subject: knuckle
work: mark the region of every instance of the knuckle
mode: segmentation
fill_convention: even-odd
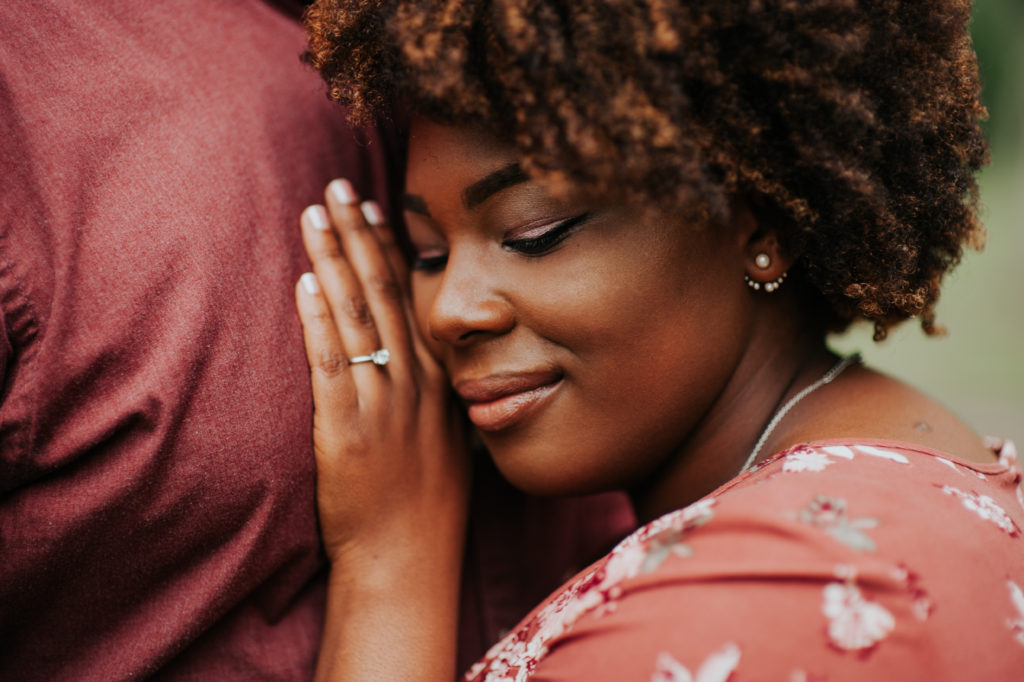
[[[312,365],[313,370],[327,378],[332,378],[336,377],[344,372],[348,365],[348,358],[337,350],[324,350],[314,354]]]
[[[374,328],[374,322],[372,314],[365,298],[358,295],[353,295],[346,298],[343,303],[342,308],[345,314],[352,322],[361,327],[370,328]]]
[[[335,241],[332,240],[320,246],[315,254],[314,258],[319,261],[327,264],[332,267],[338,267],[341,265],[347,265],[347,261],[341,248]]]
[[[396,279],[388,275],[376,275],[371,278],[369,283],[373,290],[383,298],[389,301],[401,301],[403,292]]]
[[[328,309],[324,307],[318,307],[308,315],[310,321],[319,326],[333,325],[333,317]]]
[[[382,248],[386,251],[396,251],[400,249],[400,246],[393,232],[385,225],[379,225],[375,234],[378,241]]]

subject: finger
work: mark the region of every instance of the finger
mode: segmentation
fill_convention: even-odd
[[[400,282],[405,295],[403,309],[415,358],[420,366],[436,365],[436,361],[422,340],[411,299],[408,262],[394,235],[394,232],[385,220],[379,205],[374,201],[363,201],[360,207],[366,221],[374,230],[378,242],[392,271]]]
[[[305,348],[311,371],[311,379],[315,410],[334,415],[343,415],[357,406],[356,388],[348,368],[348,361],[330,309],[322,294],[322,290],[315,273],[305,273],[296,284],[296,304],[302,325]]]
[[[395,274],[392,270],[374,233],[356,202],[357,198],[350,184],[344,180],[336,180],[329,184],[326,194],[328,211],[336,228],[349,263],[359,280],[383,346],[389,349],[396,364],[407,367],[411,364],[409,330],[404,310],[405,295]]]
[[[408,265],[405,257],[395,237],[394,232],[388,224],[378,203],[372,200],[362,202],[360,208],[367,222],[373,229],[378,242],[392,271],[399,281],[404,291],[409,292],[409,280]]]
[[[327,306],[332,314],[343,351],[351,357],[370,353],[380,348],[381,344],[374,319],[360,284],[341,248],[336,234],[331,228],[324,206],[314,205],[304,211],[301,218],[303,240]]]
[[[374,228],[376,236],[387,261],[399,281],[404,292],[403,311],[408,329],[412,353],[420,370],[435,383],[444,383],[443,372],[422,338],[411,297],[411,281],[409,275],[409,269],[406,257],[394,236],[394,231],[384,222],[383,215],[376,202],[367,201],[361,204],[362,211],[368,223]]]

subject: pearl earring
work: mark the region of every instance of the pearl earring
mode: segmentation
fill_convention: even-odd
[[[779,288],[786,277],[786,273],[782,273],[777,279],[763,283],[763,284],[750,278],[748,275],[744,274],[744,280],[750,288],[756,291],[761,289],[763,287],[766,292],[770,293],[775,291]]]
[[[772,260],[768,253],[760,252],[755,257],[754,262],[757,268],[764,270],[771,266]],[[785,271],[781,276],[774,280],[763,283],[764,290],[769,293],[773,292],[779,288],[786,276]],[[754,280],[745,274],[744,279],[748,286],[756,292],[762,288],[762,283]]]

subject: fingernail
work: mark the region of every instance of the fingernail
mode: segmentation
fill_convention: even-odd
[[[343,204],[354,204],[357,200],[357,196],[350,182],[344,179],[336,179],[329,184],[329,190],[334,198],[339,202]]]
[[[310,225],[315,229],[321,231],[325,231],[329,229],[329,224],[325,210],[322,206],[317,205],[313,205],[308,207],[304,210],[304,214]]]
[[[320,289],[317,278],[314,273],[309,272],[304,274],[300,277],[300,281],[305,291],[310,294],[317,294]]]
[[[384,217],[378,204],[374,201],[364,201],[360,207],[364,217],[369,225],[374,226],[381,225],[384,221]]]

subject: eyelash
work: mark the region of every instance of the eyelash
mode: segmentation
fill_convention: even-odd
[[[410,266],[413,271],[422,271],[431,272],[440,270],[446,265],[448,258],[448,253],[442,255],[424,258],[417,256],[414,257]]]
[[[591,217],[591,213],[584,213],[574,217],[560,222],[536,237],[506,240],[501,243],[503,247],[529,257],[537,257],[545,255],[570,235],[573,230]],[[411,266],[413,270],[430,272],[442,269],[447,262],[448,254],[429,257],[414,257]]]
[[[579,225],[591,217],[589,213],[584,213],[558,223],[548,230],[536,237],[503,241],[502,246],[527,256],[534,257],[545,255],[566,238]]]

